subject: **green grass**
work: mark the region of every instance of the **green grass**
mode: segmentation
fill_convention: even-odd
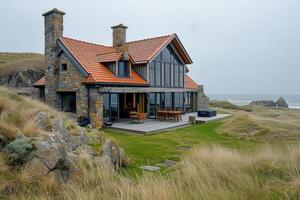
[[[223,146],[239,148],[250,148],[258,142],[252,141],[248,141],[234,138],[225,134],[220,134],[215,130],[224,122],[218,121],[205,124],[196,125],[188,127],[152,135],[142,135],[118,132],[109,130],[105,130],[104,133],[105,137],[112,138],[125,150],[126,154],[129,158],[131,163],[129,168],[124,171],[127,171],[140,173],[139,167],[143,165],[154,165],[167,159],[179,161],[182,154],[188,150],[187,148],[191,148],[197,145],[201,145],[218,144]]]

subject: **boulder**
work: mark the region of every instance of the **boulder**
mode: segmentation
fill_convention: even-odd
[[[152,172],[159,171],[161,168],[157,166],[152,166],[148,165],[150,166],[142,166],[141,168],[146,171],[151,171]]]
[[[125,154],[124,150],[119,147],[118,146],[113,140],[109,139],[110,140],[107,140],[103,146],[103,150],[102,155],[107,165],[112,167],[117,170],[121,168],[123,166],[127,166],[128,164],[128,160]]]
[[[289,108],[289,105],[288,104],[283,97],[280,97],[276,102],[276,107],[283,108]]]
[[[25,168],[25,169],[29,174],[32,177],[37,178],[35,177],[45,176],[49,173],[49,169],[41,160],[37,158],[33,158],[27,165]]]
[[[259,101],[252,101],[250,105],[254,105],[266,107],[276,107],[276,103],[274,101],[268,100],[261,100]]]

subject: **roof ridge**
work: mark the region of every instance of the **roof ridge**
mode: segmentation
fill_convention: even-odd
[[[165,37],[169,37],[175,35],[175,33],[171,33],[173,34],[164,35],[155,37],[148,38],[137,40],[130,41],[125,43],[126,44],[131,43],[144,41],[156,39]]]
[[[88,42],[81,40],[68,37],[64,36],[60,37],[63,38],[64,38],[79,42],[93,45],[105,47],[110,48],[113,46],[108,46],[94,43],[90,42]]]

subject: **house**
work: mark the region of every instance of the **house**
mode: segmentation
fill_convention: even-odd
[[[196,84],[188,75],[188,65],[192,64],[192,60],[176,34],[128,42],[126,38],[126,31],[127,27],[121,24],[112,27],[112,46],[99,45],[73,39],[63,36],[63,17],[65,13],[56,9],[53,9],[43,14],[45,22],[45,55],[46,63],[45,76],[36,82],[33,86],[40,89],[40,97],[57,109],[70,113],[75,117],[83,116],[89,117],[94,127],[101,127],[104,122],[127,119],[130,111],[135,111],[147,114],[149,118],[155,118],[157,109],[181,110],[183,112],[194,112],[201,108],[208,108],[208,99],[203,92],[203,86]]]

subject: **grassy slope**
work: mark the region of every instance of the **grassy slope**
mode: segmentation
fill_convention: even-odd
[[[20,71],[24,69],[33,69],[37,68],[40,69],[44,69],[45,64],[44,57],[42,54],[30,53],[0,53],[0,76],[5,76],[11,73]]]
[[[125,150],[131,161],[130,171],[140,172],[139,167],[148,164],[152,165],[163,161],[166,159],[179,160],[181,155],[190,148],[201,145],[214,144],[230,147],[241,148],[245,149],[250,148],[258,142],[241,140],[222,134],[218,134],[215,130],[224,122],[217,121],[205,124],[192,126],[185,128],[174,130],[153,135],[142,135],[123,133],[106,130],[104,132],[104,136],[114,138],[120,146]]]

